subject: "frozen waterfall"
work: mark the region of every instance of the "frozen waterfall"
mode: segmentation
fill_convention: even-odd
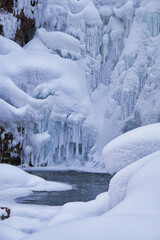
[[[160,52],[159,48],[160,40],[160,10],[157,0],[126,0],[122,1],[86,0],[66,0],[62,1],[54,0],[13,0],[13,12],[5,9],[0,9],[0,27],[2,36],[0,36],[0,82],[1,86],[0,93],[0,105],[1,149],[6,151],[6,156],[19,157],[22,165],[43,166],[49,166],[63,164],[69,165],[77,164],[97,166],[102,166],[101,151],[103,146],[115,137],[138,126],[156,122],[160,120],[160,103],[159,99],[160,81]],[[21,32],[22,23],[21,14],[30,21],[34,27],[35,33],[34,38],[22,47],[8,39],[14,39],[16,42],[17,31]],[[1,160],[5,161],[5,157],[1,154]]]

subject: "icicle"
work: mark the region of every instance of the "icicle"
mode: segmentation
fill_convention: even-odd
[[[151,36],[156,37],[160,32],[160,13],[158,10],[158,12],[146,14],[145,18],[146,18],[148,28],[150,32]]]

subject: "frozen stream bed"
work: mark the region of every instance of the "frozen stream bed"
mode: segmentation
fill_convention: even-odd
[[[29,171],[31,174],[42,177],[46,180],[51,181],[62,182],[70,184],[73,188],[72,190],[64,191],[55,191],[49,192],[45,191],[37,192],[35,191],[30,195],[26,197],[17,198],[16,201],[17,203],[30,204],[46,205],[55,206],[59,206],[64,204],[68,202],[87,201],[93,200],[99,194],[108,190],[110,180],[112,176],[108,174],[104,173],[91,173],[87,172],[67,171]]]

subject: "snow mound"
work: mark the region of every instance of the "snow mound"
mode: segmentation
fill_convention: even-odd
[[[153,184],[152,182],[156,181],[156,177],[157,178],[157,182],[159,182],[158,175],[152,180],[152,169],[152,167],[149,174],[149,169],[148,169],[145,178],[143,180],[144,172],[143,174],[143,169],[147,169],[147,166],[154,166],[154,161],[159,161],[160,155],[160,151],[157,151],[133,163],[119,171],[111,180],[110,183],[109,191],[108,191],[110,203],[110,209],[114,211],[114,207],[120,203],[124,205],[128,201],[125,200],[127,198],[129,198],[132,203],[133,201],[134,200],[130,196],[133,194],[137,193],[136,198],[140,198],[144,197],[144,199],[147,193],[148,195],[147,200],[148,206],[145,210],[145,204],[146,200],[141,199],[140,201],[136,201],[135,204],[137,205],[133,209],[137,207],[137,214],[139,210],[139,212],[144,213],[148,212],[150,213],[154,210],[153,206],[151,211],[149,208],[149,204],[156,200],[156,199],[159,194],[153,193],[152,197],[150,196],[152,191],[155,191],[154,187],[150,189],[150,191],[147,190],[147,182],[151,180],[151,184]],[[138,205],[140,204],[144,203],[144,206],[138,209]],[[142,174],[142,180],[139,179],[135,177],[138,175],[140,179],[140,174]],[[128,206],[128,202],[125,206],[127,207]],[[153,168],[153,175],[155,170]],[[131,209],[132,213],[135,211]],[[131,183],[135,181],[135,184]],[[124,200],[124,204],[121,202]],[[136,180],[131,180],[135,178]],[[156,185],[155,183],[155,189],[156,187],[157,183]],[[138,183],[139,180],[139,185]],[[157,196],[154,195],[156,194]]]
[[[73,202],[64,204],[60,210],[57,213],[51,220],[48,225],[49,226],[51,226],[64,223],[65,222],[74,221],[78,219],[84,219],[89,217],[98,216],[104,213],[109,210],[109,197],[107,192],[105,192],[100,194],[95,198],[97,199],[87,202]]]
[[[34,234],[26,238],[28,240],[45,239],[51,240],[53,237],[57,240],[65,240],[63,239],[72,240],[86,240],[90,239],[95,240],[103,240],[107,239],[111,240],[124,239],[138,240],[136,239],[159,240],[160,232],[159,224],[160,218],[160,207],[159,203],[160,195],[159,191],[160,177],[160,150],[146,157],[145,157],[121,170],[119,173],[114,176],[111,182],[108,194],[110,199],[106,199],[106,204],[109,204],[109,208],[106,209],[106,213],[98,216],[90,214],[94,212],[92,208],[93,202],[88,202],[88,209],[84,208],[86,215],[84,213],[80,203],[75,205],[77,209],[76,212],[84,215],[86,219],[78,218],[80,219],[75,221],[75,218],[68,218],[68,222],[61,221],[57,224]],[[65,207],[69,209],[69,205]],[[95,200],[95,205],[97,200]],[[73,211],[75,210],[73,206]]]
[[[103,157],[107,171],[108,172],[112,174],[119,171],[121,169],[133,162],[154,152],[159,150],[160,148],[160,123],[155,123],[157,124],[153,124],[138,128],[119,136],[106,145],[104,149],[103,150]]]
[[[75,38],[65,33],[56,31],[52,32],[48,32],[43,28],[37,30],[37,34],[40,39],[44,44],[46,47],[52,50],[62,51],[61,52],[62,55],[69,53],[67,54],[74,55],[79,54],[79,58],[80,56],[80,41]]]
[[[19,45],[11,40],[6,38],[2,36],[0,36],[0,55],[5,55],[13,51],[17,50],[17,51],[22,49]]]
[[[21,231],[26,234],[31,234],[39,230],[42,230],[48,223],[53,217],[59,209],[61,207],[55,206],[47,206],[42,205],[20,204],[7,202],[7,206],[11,209],[11,214],[9,218],[5,219],[2,223]],[[5,201],[0,203],[0,205],[5,205],[6,203],[6,199]],[[12,236],[10,239],[12,240]],[[0,240],[4,240],[2,239],[0,238]],[[4,230],[5,232],[5,227]]]
[[[45,180],[39,177],[31,175],[16,167],[10,165],[4,164],[0,164],[0,197],[2,201],[5,197],[8,197],[8,200],[18,197],[22,196],[27,195],[33,191],[57,191],[70,190],[72,187],[70,185],[61,183],[45,181]]]
[[[24,233],[20,231],[15,228],[11,227],[10,226],[6,224],[0,223],[0,240],[19,240],[25,237],[27,235],[25,234]]]

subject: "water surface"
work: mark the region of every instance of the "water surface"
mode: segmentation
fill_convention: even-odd
[[[95,199],[95,197],[99,194],[108,190],[109,183],[111,178],[111,175],[104,173],[90,173],[86,172],[66,171],[27,171],[30,173],[34,175],[39,176],[47,180],[52,181],[67,183],[71,185],[72,185],[73,189],[72,190],[64,191],[42,192],[38,192],[34,191],[30,196],[19,198],[16,199],[16,202],[26,204],[34,204],[43,205],[58,206],[62,205],[68,202],[83,201],[87,201]]]

